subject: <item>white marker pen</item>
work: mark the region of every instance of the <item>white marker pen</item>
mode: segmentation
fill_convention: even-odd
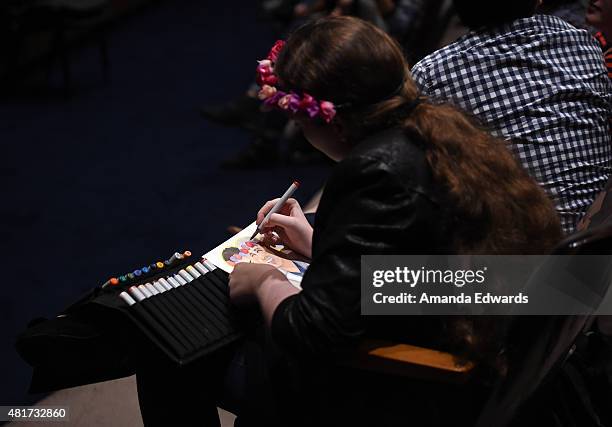
[[[176,274],[175,276],[174,274],[174,279],[182,286],[186,285],[187,283],[180,275]]]
[[[214,264],[207,260],[208,259],[203,258],[202,261],[201,261],[208,270],[211,271],[215,270],[217,268]]]
[[[129,293],[139,302],[140,302],[147,298],[146,297],[136,286],[133,286],[128,289]]]
[[[152,284],[159,293],[164,293],[166,291],[164,287],[156,281],[157,282],[153,282],[153,284]]]
[[[175,288],[167,282],[166,279],[162,278],[159,278],[158,283],[159,283],[168,291],[169,291]]]
[[[144,286],[154,295],[160,294],[159,293],[155,287],[150,283],[146,283]]]
[[[119,297],[125,301],[129,306],[136,304],[136,301],[129,295],[124,291],[119,294]]]
[[[175,288],[177,288],[181,286],[179,282],[174,279],[174,277],[169,276],[167,279],[168,282]]]
[[[196,279],[201,276],[201,272],[200,274],[193,266],[190,265],[186,267],[187,272],[195,279]]]
[[[194,266],[198,271],[199,272],[203,275],[207,274],[209,270],[204,267],[200,262],[196,262],[194,265]]]
[[[154,295],[144,286],[146,285],[139,285],[138,287],[141,292],[148,298],[152,297]]]
[[[187,273],[184,269],[183,269],[178,272],[181,277],[188,283],[194,280],[192,276]]]

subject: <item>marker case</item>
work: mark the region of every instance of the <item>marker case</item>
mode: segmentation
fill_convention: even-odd
[[[258,314],[235,312],[230,305],[227,273],[218,269],[207,273],[182,286],[151,297],[130,306],[119,297],[120,293],[135,285],[150,283],[162,277],[175,274],[195,260],[186,260],[156,273],[139,277],[120,285],[93,289],[54,319],[37,319],[31,322],[26,331],[19,336],[16,345],[18,353],[35,369],[29,392],[44,392],[128,376],[134,373],[139,360],[162,356],[181,366],[235,342],[241,338],[249,326],[253,328],[261,322]]]

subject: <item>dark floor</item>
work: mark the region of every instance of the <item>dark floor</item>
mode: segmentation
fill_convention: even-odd
[[[253,172],[230,172],[219,170],[218,163],[249,143],[246,133],[212,126],[200,119],[196,109],[202,104],[223,101],[241,93],[251,80],[256,59],[265,55],[274,38],[271,29],[255,19],[255,2],[251,0],[224,2],[193,0],[173,0],[158,3],[115,26],[109,36],[112,77],[110,84],[103,86],[96,48],[86,45],[73,56],[75,96],[67,102],[55,93],[22,95],[0,103],[0,178],[2,193],[0,205],[0,247],[4,279],[0,287],[0,404],[25,404],[37,397],[25,395],[31,371],[13,349],[14,338],[32,317],[53,315],[85,291],[109,278],[170,255],[173,251],[188,249],[201,254],[228,237],[225,229],[228,224],[244,225],[251,222],[263,201],[281,195],[294,176],[305,184],[295,196],[304,201],[324,182],[326,167],[279,168]],[[59,85],[59,76],[52,76],[51,87]]]

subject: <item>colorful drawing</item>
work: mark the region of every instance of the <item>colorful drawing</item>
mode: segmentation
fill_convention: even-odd
[[[242,262],[264,264],[272,265],[284,273],[293,284],[298,286],[309,264],[303,258],[281,245],[271,246],[264,245],[260,240],[260,236],[255,237],[253,240],[248,240],[257,227],[254,223],[212,250],[205,255],[206,258],[220,268],[230,273],[235,265]]]

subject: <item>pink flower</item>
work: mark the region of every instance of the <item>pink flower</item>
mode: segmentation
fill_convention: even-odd
[[[286,43],[282,40],[277,40],[271,49],[268,55],[267,59],[273,61],[271,62],[276,62],[278,55]]]
[[[320,114],[326,123],[330,123],[332,121],[336,114],[336,112],[334,104],[328,101],[321,101],[319,105],[320,105]]]
[[[263,61],[258,61],[257,73],[261,75],[267,76],[268,75],[273,74],[273,69],[272,62],[269,60],[261,60]]]
[[[283,110],[288,110],[289,108],[289,104],[292,98],[292,96],[290,95],[286,95],[279,99],[278,104],[279,108],[280,108]]]
[[[315,102],[314,98],[310,95],[306,93],[303,93],[303,96],[300,102],[300,108],[301,110],[305,110]]]
[[[267,75],[258,74],[257,79],[256,78],[258,85],[263,86],[265,85],[274,86],[278,81],[277,77],[273,74]]]
[[[263,85],[261,89],[258,94],[258,98],[261,100],[265,100],[271,97],[276,94],[277,90],[276,88],[268,85]]]

